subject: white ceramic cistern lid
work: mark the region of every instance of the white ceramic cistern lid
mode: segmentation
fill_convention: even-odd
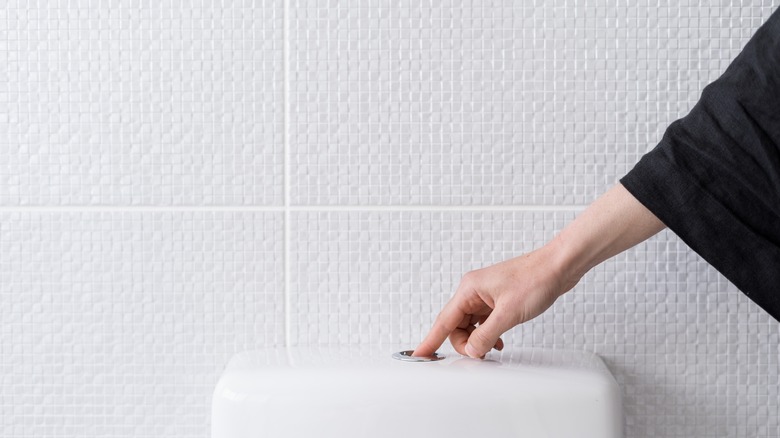
[[[489,353],[484,360],[471,359],[449,350],[440,350],[437,360],[412,361],[398,346],[379,346],[366,347],[305,347],[273,349],[242,353],[232,358],[214,390],[212,413],[212,438],[265,437],[283,438],[318,437],[328,438],[387,437],[451,437],[616,438],[622,436],[622,413],[620,389],[601,359],[594,354],[572,351],[548,350],[510,350]]]

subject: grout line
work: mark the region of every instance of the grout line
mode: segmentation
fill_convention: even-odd
[[[151,206],[146,205],[142,206],[0,206],[0,212],[137,212],[186,212],[209,211],[219,212],[224,211],[246,211],[269,212],[281,212],[285,208],[276,206]]]
[[[513,211],[522,212],[526,211],[530,212],[535,211],[568,211],[585,209],[588,205],[461,205],[398,205],[376,206],[360,206],[336,205],[330,206],[325,205],[321,206],[303,206],[289,207],[292,211],[315,212],[404,212],[458,212],[462,211],[466,212],[471,211],[475,212],[486,211]]]
[[[284,213],[283,249],[284,285],[284,332],[285,346],[289,348],[292,344],[291,335],[291,288],[290,284],[291,272],[290,239],[291,235],[290,212],[290,188],[291,184],[290,153],[290,77],[290,45],[289,40],[290,32],[289,28],[290,6],[290,0],[284,0],[283,5],[283,102],[283,152],[284,174],[283,179],[284,205],[283,209]]]
[[[144,212],[275,212],[282,212],[286,215],[292,212],[454,212],[506,211],[511,212],[560,211],[569,211],[584,210],[588,205],[395,205],[377,206],[368,205],[364,206],[354,205],[290,206],[287,199],[284,206],[0,206],[0,212]]]

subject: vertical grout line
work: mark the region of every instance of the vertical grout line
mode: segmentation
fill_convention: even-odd
[[[283,0],[283,106],[283,157],[284,173],[283,177],[284,203],[284,222],[283,242],[284,272],[283,276],[284,286],[284,342],[286,347],[291,347],[291,308],[290,285],[290,238],[291,232],[290,215],[290,148],[289,133],[290,118],[289,103],[290,93],[289,74],[290,70],[289,65],[289,24],[290,0]]]

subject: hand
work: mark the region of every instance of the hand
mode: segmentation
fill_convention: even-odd
[[[428,356],[435,352],[448,337],[456,351],[474,358],[483,357],[492,348],[503,349],[503,342],[499,336],[514,326],[534,318],[550,307],[559,296],[573,288],[587,271],[603,261],[647,239],[664,228],[664,224],[632,196],[623,186],[618,184],[591,205],[548,244],[533,252],[489,267],[467,273],[463,278],[455,294],[438,316],[430,332],[414,352],[412,356]]]
[[[503,342],[500,336],[508,330],[539,315],[551,306],[558,297],[575,286],[580,277],[576,275],[568,280],[558,261],[562,259],[562,253],[556,252],[556,242],[550,244],[528,254],[511,259],[492,266],[467,273],[463,278],[455,294],[438,316],[430,332],[414,352],[413,356],[428,356],[437,350],[448,337],[456,352],[475,358],[481,358],[492,348],[503,349]]]

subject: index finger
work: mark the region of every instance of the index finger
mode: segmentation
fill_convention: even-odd
[[[412,356],[430,356],[441,346],[448,337],[457,327],[466,314],[460,308],[456,303],[457,294],[442,310],[437,317],[432,327],[427,335],[424,339],[414,351]]]

